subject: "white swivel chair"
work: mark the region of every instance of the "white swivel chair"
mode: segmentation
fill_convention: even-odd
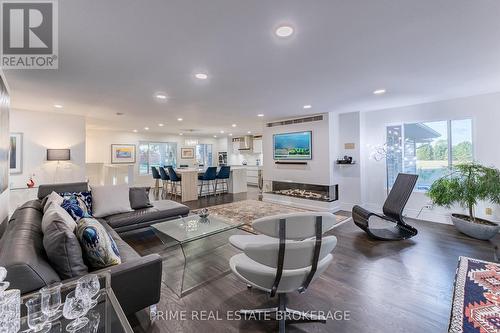
[[[331,251],[335,248],[337,241],[335,236],[322,237],[324,233],[332,228],[338,222],[333,214],[320,212],[306,212],[280,215],[263,218],[253,221],[252,228],[263,235],[236,235],[229,238],[231,244],[244,252],[233,256],[230,260],[230,267],[233,273],[248,285],[267,292],[273,297],[278,294],[279,306],[268,309],[241,310],[239,314],[252,318],[275,317],[279,322],[280,332],[285,332],[286,318],[296,321],[312,321],[327,322],[324,317],[293,310],[286,307],[286,294],[296,291],[302,293],[306,291],[310,283],[324,272],[332,260]]]

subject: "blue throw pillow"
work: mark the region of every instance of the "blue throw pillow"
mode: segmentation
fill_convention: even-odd
[[[93,218],[82,218],[78,224],[76,230],[76,234],[82,248],[82,251],[87,263],[91,268],[98,269],[120,264],[121,262],[119,251],[115,242],[111,236],[106,230],[103,225]]]
[[[65,192],[60,194],[64,200],[61,206],[72,216],[75,221],[79,221],[82,218],[87,218],[92,217],[92,201],[91,192]]]

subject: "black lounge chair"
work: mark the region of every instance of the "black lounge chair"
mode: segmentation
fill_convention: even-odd
[[[417,181],[418,175],[399,173],[393,186],[383,206],[383,215],[376,214],[356,205],[352,210],[352,217],[355,224],[366,232],[370,236],[375,239],[382,240],[401,240],[413,237],[418,233],[417,229],[405,223],[402,213],[407,202],[412,192]],[[370,228],[368,219],[372,216],[376,216],[389,222],[395,223],[393,227],[379,228]]]

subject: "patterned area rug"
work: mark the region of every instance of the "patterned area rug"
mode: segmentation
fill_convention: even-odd
[[[240,223],[243,222],[247,225],[241,228],[250,232],[254,232],[250,224],[256,219],[268,216],[298,212],[306,212],[311,210],[309,210],[290,206],[255,200],[244,200],[236,202],[209,207],[208,207],[210,214],[222,216],[232,221]],[[346,221],[349,217],[338,215],[336,215],[338,223]],[[200,210],[193,210],[192,213],[197,214]]]
[[[483,261],[466,257],[460,257],[455,280],[455,286],[449,330],[449,333],[496,333],[500,332],[500,264]]]

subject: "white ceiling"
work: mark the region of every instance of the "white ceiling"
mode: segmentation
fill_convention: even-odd
[[[59,1],[59,70],[5,70],[12,94],[12,107],[18,109],[52,111],[55,103],[64,104],[63,112],[87,115],[89,127],[132,130],[149,126],[151,130],[175,133],[189,129],[205,134],[218,134],[220,130],[237,134],[260,130],[265,120],[297,115],[333,111],[343,112],[373,110],[491,92],[500,90],[500,1],[496,0],[261,0],[71,0]],[[281,23],[291,24],[296,32],[289,40],[281,40],[274,35],[274,29]],[[159,103],[152,97],[156,91],[166,92],[170,97],[167,103]],[[210,80],[202,81],[192,78],[197,71],[207,72]],[[381,96],[372,95],[372,90],[385,87],[389,92]],[[304,104],[313,104],[310,110],[301,109]],[[257,118],[258,113],[266,114],[264,118]],[[236,130],[231,128],[232,123],[238,123]],[[124,112],[124,116],[116,116],[115,112]],[[182,123],[176,122],[178,117],[185,119]],[[166,123],[165,127],[158,127],[157,123]]]

